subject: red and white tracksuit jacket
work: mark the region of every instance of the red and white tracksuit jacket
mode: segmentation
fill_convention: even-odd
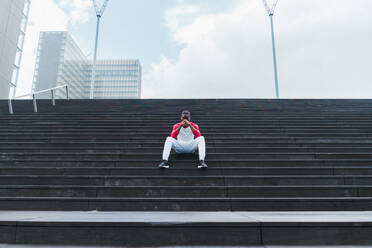
[[[176,153],[194,153],[198,148],[199,152],[199,160],[205,160],[206,153],[206,149],[205,140],[201,133],[197,124],[190,122],[190,125],[196,130],[192,131],[190,127],[185,128],[181,127],[181,129],[177,130],[182,124],[182,122],[174,125],[173,130],[170,137],[168,137],[165,143],[164,147],[163,156],[163,160],[168,160],[170,155],[171,149],[174,149]]]

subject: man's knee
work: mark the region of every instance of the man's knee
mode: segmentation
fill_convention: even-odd
[[[165,144],[166,146],[170,146],[173,150],[175,146],[175,144],[177,141],[177,140],[171,137],[167,137]]]
[[[172,143],[177,139],[175,139],[171,137],[167,137],[166,142],[170,142]]]
[[[205,140],[204,136],[201,136],[196,139],[198,142],[205,142]]]

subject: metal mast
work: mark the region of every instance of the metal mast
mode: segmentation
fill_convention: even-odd
[[[269,6],[267,0],[263,0],[264,5],[269,15],[271,24],[272,45],[273,55],[274,73],[275,79],[275,83],[276,97],[278,100],[280,96],[279,93],[278,73],[277,66],[277,60],[276,51],[275,38],[274,27],[273,16],[275,11],[276,5],[277,7],[278,0],[274,0],[272,7]]]
[[[91,85],[90,90],[90,99],[94,99],[94,87],[95,81],[96,65],[97,55],[98,43],[99,33],[100,21],[102,16],[109,1],[110,0],[105,0],[105,1],[100,9],[95,1],[97,0],[92,0],[92,2],[94,6],[97,18],[96,36],[95,41],[95,46],[93,62],[92,75]]]

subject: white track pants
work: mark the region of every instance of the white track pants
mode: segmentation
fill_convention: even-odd
[[[178,140],[171,137],[167,138],[164,146],[163,155],[163,160],[167,160],[168,161],[170,155],[171,149],[174,149],[176,153],[194,153],[198,148],[199,154],[199,159],[201,160],[205,160],[206,152],[206,148],[205,137],[201,136],[188,143],[180,142]]]

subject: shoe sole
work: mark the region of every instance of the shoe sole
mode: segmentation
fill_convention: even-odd
[[[160,166],[157,168],[164,169],[169,169],[171,167],[167,166]]]
[[[198,169],[207,169],[209,167],[205,166],[198,166]]]

